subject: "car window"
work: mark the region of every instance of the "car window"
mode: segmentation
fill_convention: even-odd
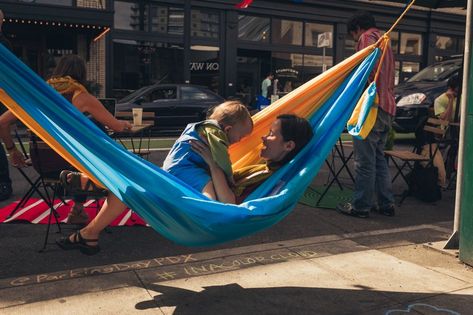
[[[461,64],[458,62],[446,62],[426,67],[421,71],[408,80],[408,82],[429,81],[443,81],[447,79],[454,73],[459,69]]]
[[[212,94],[211,93],[199,88],[186,86],[182,86],[184,87],[181,87],[181,98],[184,100],[213,100],[217,98]]]
[[[164,87],[162,88],[157,88],[152,91],[145,98],[146,102],[153,102],[159,100],[170,100],[175,99],[177,98],[176,87]]]
[[[126,96],[118,101],[118,103],[124,103],[129,102],[135,98],[136,97],[142,94],[145,90],[149,88],[150,87],[146,86],[139,89]]]

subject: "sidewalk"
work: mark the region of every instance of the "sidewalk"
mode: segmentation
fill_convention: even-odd
[[[473,299],[473,273],[453,256],[447,255],[418,244],[413,240],[443,238],[450,230],[440,225],[422,225],[405,228],[337,235],[331,235],[221,250],[167,257],[96,267],[62,271],[2,280],[0,287],[0,313],[5,314],[195,314],[400,314],[412,308],[411,314],[471,314],[471,303]],[[449,311],[435,311],[442,308]]]
[[[0,224],[0,314],[286,314],[472,314],[471,307],[473,300],[473,272],[453,255],[443,253],[428,247],[429,243],[445,241],[451,234],[455,191],[447,191],[440,202],[432,204],[423,203],[410,197],[397,210],[395,218],[374,214],[367,220],[342,215],[333,210],[314,208],[298,204],[287,218],[269,229],[245,238],[213,247],[192,248],[179,246],[165,239],[148,227],[126,227],[112,228],[101,236],[102,252],[89,258],[76,251],[61,251],[52,243],[44,253],[38,253],[46,226],[27,224]],[[16,194],[21,194],[22,182],[15,177],[14,181]],[[155,152],[153,157],[157,165],[166,152]],[[322,170],[315,182],[325,181],[327,170]],[[403,186],[395,186],[396,193],[402,192]],[[18,176],[16,170],[12,170],[13,176]],[[51,233],[52,240],[58,236]]]

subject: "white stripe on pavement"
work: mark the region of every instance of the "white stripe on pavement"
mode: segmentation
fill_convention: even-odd
[[[37,224],[46,217],[48,216],[51,210],[49,207],[47,210],[40,215],[35,219],[30,222],[33,224]],[[64,204],[61,200],[60,202],[54,205],[53,206],[54,209],[56,209],[62,205]]]
[[[16,219],[16,218],[20,216],[26,212],[30,210],[43,202],[45,202],[41,199],[28,206],[23,208],[19,211],[16,212],[13,216],[8,219],[3,222],[6,223],[7,223],[11,221]]]
[[[129,210],[128,211],[126,214],[118,224],[118,226],[122,226],[125,225],[125,224],[131,216],[132,212],[133,211]]]

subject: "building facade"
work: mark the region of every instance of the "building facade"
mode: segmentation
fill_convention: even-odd
[[[372,12],[380,29],[388,30],[403,8],[369,1],[315,0],[296,1],[286,0],[256,0],[246,9],[235,9],[236,0],[178,0],[168,1],[122,0],[0,0],[0,5],[6,16],[4,30],[13,42],[16,53],[41,75],[46,76],[55,59],[66,53],[78,53],[87,59],[90,80],[96,83],[98,95],[119,98],[143,86],[156,83],[186,83],[203,85],[225,97],[237,97],[250,104],[261,91],[261,82],[271,71],[278,79],[278,93],[282,95],[302,84],[353,53],[355,44],[346,31],[345,21],[356,10],[366,10]],[[403,81],[437,59],[462,53],[464,45],[465,12],[449,13],[416,8],[410,11],[391,37],[396,60],[396,82]],[[58,22],[69,25],[59,31]],[[112,30],[104,36],[100,36],[109,26]]]

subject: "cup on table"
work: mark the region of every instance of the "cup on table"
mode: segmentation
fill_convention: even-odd
[[[132,109],[133,121],[133,125],[142,125],[143,108],[134,108]]]

